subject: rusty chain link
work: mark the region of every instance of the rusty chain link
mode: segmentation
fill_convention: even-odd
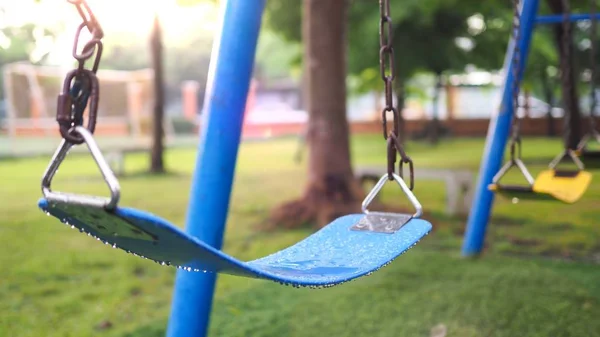
[[[590,87],[591,91],[590,116],[590,127],[592,133],[597,133],[596,126],[596,122],[594,117],[597,106],[596,87],[598,79],[597,76],[597,59],[596,55],[597,51],[596,49],[597,37],[597,21],[596,17],[597,11],[597,7],[596,0],[591,0],[590,13],[591,11],[590,40],[591,41],[590,48],[590,66],[591,74]]]
[[[562,33],[561,44],[562,53],[563,53],[561,60],[561,76],[563,77],[564,89],[563,97],[564,103],[563,102],[564,118],[565,118],[564,125],[566,125],[564,139],[570,139],[571,128],[567,126],[571,126],[572,111],[570,111],[573,102],[571,102],[572,83],[571,78],[571,29],[569,0],[561,0],[563,9]]]
[[[409,187],[412,191],[414,187],[414,172],[413,163],[411,159],[404,150],[399,138],[399,110],[394,106],[393,95],[394,97],[393,84],[396,77],[395,58],[393,46],[393,27],[391,13],[390,0],[379,0],[380,8],[380,18],[379,29],[380,45],[379,56],[381,77],[384,83],[385,102],[385,106],[382,111],[382,117],[383,135],[387,143],[388,180],[394,180],[393,175],[395,172],[395,166],[398,154],[400,155],[399,170],[399,176],[403,178],[403,172],[404,164],[409,164]],[[392,113],[393,128],[388,131],[388,112]]]
[[[81,126],[84,121],[83,115],[89,103],[89,112],[87,129],[93,134],[96,124],[99,96],[99,84],[96,76],[102,53],[103,45],[101,40],[104,35],[102,28],[85,0],[66,0],[75,6],[83,21],[78,27],[75,36],[72,53],[73,57],[78,63],[77,68],[69,72],[64,79],[62,90],[58,97],[57,104],[57,114],[56,119],[59,125],[59,130],[62,137],[69,142],[75,144],[80,144],[84,142],[83,136],[74,133],[72,129],[76,126]],[[86,27],[92,37],[83,46],[79,53],[81,34]],[[85,69],[86,62],[93,58],[92,69]]]
[[[514,49],[512,61],[513,82],[512,85],[512,108],[513,112],[511,141],[510,146],[510,150],[511,162],[521,158],[521,138],[520,134],[521,118],[518,114],[518,110],[520,106],[519,102],[520,86],[519,76],[521,69],[521,59],[519,42],[520,36],[521,17],[520,8],[520,0],[513,0],[513,23],[512,30],[514,45]]]
[[[590,42],[590,53],[589,51],[590,59],[590,99],[589,124],[587,132],[582,138],[577,146],[577,152],[580,153],[584,152],[589,141],[593,139],[600,143],[600,131],[597,129],[596,124],[595,113],[598,106],[596,91],[597,81],[598,81],[597,74],[597,58],[596,54],[597,34],[597,20],[596,16],[597,12],[597,0],[590,0],[590,32],[589,36]]]

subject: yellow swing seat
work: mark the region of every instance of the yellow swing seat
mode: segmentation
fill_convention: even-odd
[[[565,171],[550,169],[541,172],[537,177],[533,186],[533,190],[537,193],[541,193],[549,195],[556,199],[566,203],[574,203],[580,199],[586,192],[592,180],[592,175],[590,172],[580,171]]]
[[[504,198],[511,200],[531,200],[544,201],[557,200],[554,196],[548,193],[544,193],[543,191],[534,189],[534,186],[528,185],[511,185],[494,183],[489,185],[488,184],[488,189],[498,195]]]
[[[500,170],[494,177],[492,183],[488,185],[488,189],[498,195],[515,202],[519,200],[555,200],[553,195],[539,191],[534,188],[534,179],[531,175],[522,161],[519,154],[519,157],[512,157]],[[499,180],[513,167],[517,167],[527,182],[525,185],[507,184],[501,184]],[[515,153],[512,149],[510,153]]]
[[[583,171],[584,167],[582,162],[578,159],[572,150],[566,150],[554,159],[550,164],[548,169],[540,173],[535,180],[533,178],[522,161],[518,158],[511,159],[498,173],[494,178],[492,184],[488,185],[489,190],[508,199],[515,200],[558,201],[570,204],[579,200],[587,190],[592,180],[592,173]],[[528,183],[527,185],[522,185],[500,184],[499,181],[513,166],[517,167],[525,178]],[[566,157],[570,157],[578,168],[577,170],[560,170],[556,169],[557,165]]]

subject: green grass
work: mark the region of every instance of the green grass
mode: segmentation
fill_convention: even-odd
[[[262,281],[226,276],[219,276],[211,328],[211,336],[429,336],[429,329],[443,323],[451,336],[600,336],[600,267],[590,262],[600,256],[600,212],[596,209],[600,198],[600,171],[594,171],[593,185],[580,202],[574,205],[537,202],[513,203],[498,199],[489,229],[486,254],[481,260],[464,260],[459,255],[464,219],[444,216],[445,196],[443,183],[418,181],[415,192],[430,215],[436,231],[409,252],[387,267],[369,277],[326,290],[296,289]],[[175,271],[109,248],[45,216],[35,205],[40,195],[40,179],[49,158],[0,162],[0,267],[0,337],[77,336],[151,337],[164,335],[168,315]],[[264,233],[255,230],[274,205],[300,195],[306,178],[304,167],[293,164],[295,140],[285,139],[263,143],[246,143],[241,147],[224,249],[228,253],[243,259],[252,259],[284,248],[310,234],[310,229]],[[193,150],[170,150],[166,158],[171,174],[164,176],[139,175],[147,165],[145,155],[132,155],[127,161],[128,176],[120,179],[123,205],[148,210],[177,224],[184,225],[190,179],[195,157]],[[437,147],[411,143],[408,150],[417,167],[445,167],[478,169],[484,142],[480,140],[454,140]],[[107,193],[91,159],[84,156],[70,156],[60,170],[53,185],[56,190],[102,194]],[[380,136],[362,136],[353,138],[353,159],[355,164],[385,164],[385,145]],[[525,140],[523,156],[537,163],[531,166],[532,173],[538,173],[560,148],[558,141]],[[392,184],[384,190],[384,199],[389,202],[404,202]],[[566,262],[540,256],[568,257],[578,261]]]

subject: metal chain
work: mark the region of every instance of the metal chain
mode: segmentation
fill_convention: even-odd
[[[597,105],[596,89],[597,75],[596,55],[597,31],[597,22],[596,15],[597,9],[596,0],[591,0],[590,7],[591,22],[590,27],[590,32],[589,36],[590,40],[590,70],[591,74],[590,83],[590,102],[589,127],[588,131],[582,138],[577,146],[577,151],[581,153],[581,152],[585,151],[585,148],[590,140],[594,139],[600,143],[600,133],[596,127],[595,112]]]
[[[395,58],[393,46],[393,26],[391,16],[390,0],[379,0],[380,8],[380,21],[379,26],[380,48],[379,52],[381,77],[384,83],[385,91],[385,106],[382,111],[383,136],[387,143],[388,180],[394,180],[393,175],[395,172],[395,166],[398,154],[400,155],[399,170],[399,176],[403,178],[403,168],[404,164],[408,164],[410,173],[410,180],[409,187],[412,191],[414,187],[414,172],[413,163],[410,157],[405,152],[399,139],[399,128],[400,122],[398,109],[394,107],[393,96],[393,83],[396,77],[395,62]],[[393,128],[388,131],[388,112],[392,113]]]
[[[62,137],[69,142],[75,144],[80,144],[84,142],[83,137],[73,132],[74,127],[82,125],[84,120],[83,115],[89,103],[89,112],[87,129],[93,134],[96,124],[99,94],[99,84],[96,76],[102,53],[103,45],[101,40],[104,35],[102,28],[85,0],[66,0],[75,6],[83,21],[79,26],[76,32],[72,51],[72,55],[78,63],[77,68],[69,72],[64,79],[62,91],[58,97],[56,119],[59,125],[59,130]],[[88,30],[92,36],[83,46],[79,52],[81,34],[84,29]],[[86,62],[93,58],[92,69],[85,69]]]
[[[565,128],[565,139],[569,139],[571,130],[569,126],[572,112],[568,111],[572,105],[571,98],[572,87],[571,76],[571,32],[570,11],[569,0],[562,0],[563,13],[562,30],[563,30],[561,47],[563,52],[561,63],[561,75],[563,76],[564,90],[563,96],[564,102],[563,106],[566,130]]]
[[[519,42],[520,36],[521,17],[520,8],[520,0],[513,0],[513,27],[512,25],[513,33],[514,49],[512,61],[513,82],[512,85],[512,108],[513,112],[512,127],[512,133],[510,147],[510,151],[511,161],[515,161],[516,158],[520,159],[521,155],[521,135],[520,137],[521,118],[518,114],[519,105],[520,83],[519,79],[521,64],[521,58]]]
[[[597,81],[597,64],[596,51],[597,35],[597,18],[596,20],[597,7],[596,0],[591,0],[591,15],[590,38],[591,42],[590,47],[590,59],[591,77],[590,86],[591,91],[590,118],[590,125],[592,133],[597,133],[596,124],[594,116],[597,105],[596,89]]]

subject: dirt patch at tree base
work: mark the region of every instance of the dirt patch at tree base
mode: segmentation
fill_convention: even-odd
[[[358,214],[362,213],[361,204],[365,196],[365,192],[357,183],[348,181],[340,183],[313,185],[308,187],[303,197],[283,204],[273,209],[268,220],[259,228],[263,230],[286,229],[291,229],[304,227],[315,228],[321,228],[338,218],[350,214]],[[381,212],[412,214],[414,210],[404,207],[395,207],[383,203],[378,200],[374,200],[369,207],[370,210]],[[434,219],[432,215],[426,212],[421,218],[428,220]]]

